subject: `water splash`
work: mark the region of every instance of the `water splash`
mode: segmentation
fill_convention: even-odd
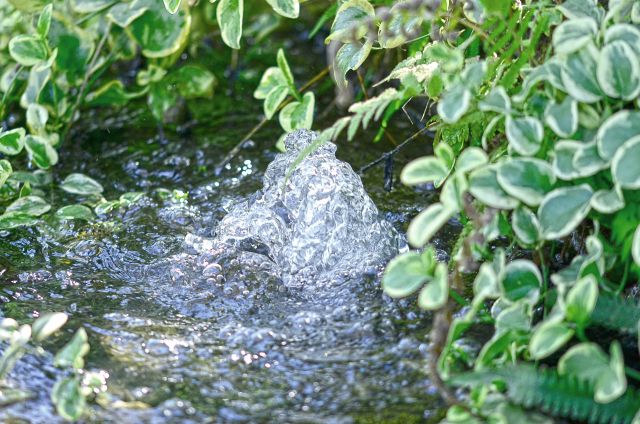
[[[360,179],[348,164],[335,158],[336,145],[327,142],[305,158],[287,180],[286,175],[301,151],[315,140],[316,133],[306,130],[298,130],[287,135],[285,141],[286,153],[277,155],[268,167],[263,180],[263,189],[233,207],[228,215],[221,220],[216,230],[218,240],[244,251],[249,251],[264,255],[276,264],[285,283],[292,284],[312,279],[316,281],[347,273],[361,273],[397,254],[400,238],[390,223],[381,217],[375,205],[366,192]]]

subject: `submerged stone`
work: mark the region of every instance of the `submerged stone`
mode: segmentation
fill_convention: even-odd
[[[287,283],[315,278],[329,277],[346,273],[360,273],[391,258],[397,253],[400,239],[392,225],[383,218],[366,192],[359,177],[348,164],[335,157],[336,144],[326,142],[303,159],[287,179],[287,174],[302,151],[316,139],[316,133],[306,130],[298,130],[287,135],[284,142],[287,152],[278,155],[268,167],[263,179],[263,189],[233,207],[217,226],[216,235],[217,241],[232,245],[238,250],[260,254],[276,264],[282,279]]]

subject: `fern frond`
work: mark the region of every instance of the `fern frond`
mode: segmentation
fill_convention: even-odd
[[[483,370],[457,376],[451,379],[451,383],[458,386],[474,386],[478,384],[489,384],[498,380],[503,382],[506,386],[506,396],[514,403],[529,408],[534,408],[554,416],[597,424],[630,424],[640,408],[640,395],[631,388],[627,389],[624,395],[612,402],[605,404],[594,402],[594,389],[589,383],[565,376],[560,376],[555,370],[547,368],[536,369],[533,365],[516,365],[495,370]]]
[[[596,305],[591,315],[590,319],[590,323],[629,334],[636,334],[638,331],[638,324],[640,321],[640,307],[637,302],[633,300],[607,294],[601,293],[598,298]]]

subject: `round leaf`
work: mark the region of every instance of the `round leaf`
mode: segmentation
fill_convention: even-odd
[[[567,96],[562,103],[550,103],[545,111],[545,121],[550,128],[558,135],[562,137],[568,137],[577,131],[578,127],[578,103],[569,96]]]
[[[530,206],[538,206],[546,194],[550,191],[556,180],[551,166],[543,160],[531,158],[512,158],[499,164],[497,170],[497,180],[501,187],[511,196],[521,201]]]
[[[187,9],[182,9],[174,15],[167,13],[162,3],[155,0],[148,0],[141,3],[149,8],[138,19],[136,19],[126,28],[136,42],[140,45],[143,55],[149,58],[159,58],[166,57],[178,51],[184,46],[187,41],[191,23],[191,17]],[[223,40],[226,42],[224,29],[225,25],[221,24]],[[230,0],[221,0],[218,7],[222,4]]]
[[[569,54],[579,50],[593,40],[598,31],[598,26],[595,20],[589,17],[584,17],[575,19],[568,20],[557,26],[553,32],[552,40],[556,54]]]
[[[501,286],[505,299],[514,302],[523,299],[528,300],[534,303],[538,298],[542,281],[542,276],[537,266],[531,261],[522,259],[518,259],[511,262],[506,266]]]
[[[58,155],[55,149],[51,145],[45,137],[28,135],[25,139],[25,145],[34,163],[41,169],[47,169],[54,165],[58,162]]]
[[[411,222],[408,228],[407,233],[408,240],[411,245],[417,247],[423,247],[447,221],[453,216],[454,212],[447,208],[442,203],[436,203],[431,205],[415,217]]]
[[[597,68],[597,73],[598,81],[602,89],[608,96],[616,98],[621,98],[625,100],[631,100],[637,97],[640,92],[640,60],[637,53],[625,41],[615,41],[605,45],[601,52]]]
[[[599,155],[604,159],[611,160],[619,148],[629,140],[634,137],[640,134],[640,112],[636,111],[622,110],[609,117],[600,127],[596,135],[596,141]]]
[[[456,171],[461,173],[465,173],[473,170],[483,165],[487,164],[489,160],[487,155],[483,149],[476,147],[469,147],[462,151],[456,162]]]
[[[472,94],[461,82],[457,82],[450,90],[444,94],[437,107],[437,111],[444,122],[452,124],[458,121],[467,111],[470,105]]]
[[[636,189],[640,188],[640,167],[638,166],[640,158],[640,135],[629,140],[617,151],[612,160],[611,171],[615,183],[626,189]]]
[[[422,308],[428,310],[435,310],[441,308],[446,304],[448,297],[448,289],[447,268],[444,263],[438,263],[435,269],[434,277],[432,281],[427,283],[425,287],[420,292],[418,299],[418,305]]]
[[[25,140],[25,130],[22,128],[17,128],[12,130],[4,132],[0,132],[0,153],[7,155],[15,155],[19,154],[22,150],[24,146]]]
[[[506,123],[506,133],[509,144],[517,153],[526,156],[530,156],[534,155],[539,151],[544,134],[544,129],[542,124],[538,119],[533,117],[515,118],[507,116]]]
[[[544,239],[549,240],[561,238],[567,235],[577,227],[588,214],[590,207],[590,200],[593,194],[592,188],[585,184],[577,186],[559,188],[547,194],[542,202],[538,211],[538,218],[540,222],[542,235]]]
[[[493,165],[477,169],[470,174],[469,179],[469,192],[476,198],[486,205],[499,209],[514,209],[518,204],[517,200],[509,196],[507,192],[502,188],[497,179],[497,166]]]
[[[443,164],[441,160],[433,156],[417,158],[416,159],[408,163],[401,172],[401,179],[404,184],[409,185],[414,185],[432,182],[440,182],[446,178],[449,173],[447,167]]]
[[[565,324],[561,322],[543,322],[534,332],[530,340],[529,349],[532,358],[538,360],[547,357],[555,352],[563,346],[573,337],[574,331]]]
[[[417,291],[423,284],[423,283],[431,278],[435,261],[431,250],[427,249],[423,254],[413,251],[402,253],[390,261],[385,270],[382,281],[382,286],[385,293],[390,296],[395,298],[406,297]]]

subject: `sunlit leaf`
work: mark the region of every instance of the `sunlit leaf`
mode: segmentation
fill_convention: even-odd
[[[439,158],[433,156],[417,158],[408,164],[402,169],[401,178],[402,182],[407,185],[414,185],[432,182],[440,182],[449,174],[449,170],[442,162]]]
[[[411,245],[417,247],[423,247],[447,221],[453,216],[454,212],[440,203],[434,203],[425,209],[412,220],[408,228],[407,233],[408,240]]]
[[[51,393],[51,398],[53,403],[56,407],[58,414],[65,419],[72,421],[77,421],[82,415],[86,407],[86,401],[84,396],[82,395],[79,383],[75,378],[71,377],[60,380],[55,384]]]
[[[76,332],[73,338],[57,352],[54,358],[54,365],[58,367],[65,368],[72,367],[76,369],[80,369],[84,367],[84,356],[88,353],[90,348],[86,331],[82,327],[76,331]]]
[[[303,97],[302,102],[291,102],[282,109],[279,116],[279,120],[283,129],[288,132],[298,129],[310,129],[313,123],[313,117],[315,105],[315,98],[313,92],[307,92]]]
[[[163,4],[155,0],[147,0],[143,4],[149,8],[139,17],[131,22],[127,30],[142,49],[142,54],[149,58],[160,58],[165,57],[177,52],[184,46],[187,41],[190,30],[191,22],[191,17],[187,9],[182,9],[173,15],[166,12]],[[225,28],[229,23],[221,24],[223,41],[227,42]],[[221,0],[217,7],[227,2],[230,0]]]
[[[471,97],[471,92],[461,83],[456,83],[449,91],[445,93],[439,102],[437,108],[438,113],[444,122],[452,124],[458,121],[467,111],[470,105]]]
[[[61,208],[57,210],[55,214],[57,218],[68,220],[78,219],[80,220],[91,221],[95,218],[92,212],[88,207],[80,204],[76,204],[74,205],[68,205]]]
[[[25,139],[25,144],[31,158],[38,167],[42,169],[47,169],[54,165],[58,162],[58,155],[55,149],[51,145],[48,139],[38,136],[27,135]]]
[[[430,249],[426,249],[423,253],[412,251],[401,254],[390,261],[385,270],[382,281],[382,287],[386,294],[392,297],[406,297],[417,291],[422,286],[424,282],[432,278],[435,265],[434,251]]]
[[[22,150],[24,146],[25,140],[25,130],[22,128],[17,128],[12,130],[4,132],[0,132],[0,153],[7,155],[15,155],[19,154]]]
[[[32,331],[34,340],[38,341],[42,341],[62,327],[67,322],[68,316],[64,313],[56,312],[54,313],[48,313],[44,314],[34,321],[32,325]]]
[[[331,28],[331,32],[325,41],[327,43],[332,40],[340,41],[344,43],[349,43],[358,40],[364,36],[368,30],[366,22],[375,16],[375,11],[372,5],[366,0],[346,0],[339,8]]]

